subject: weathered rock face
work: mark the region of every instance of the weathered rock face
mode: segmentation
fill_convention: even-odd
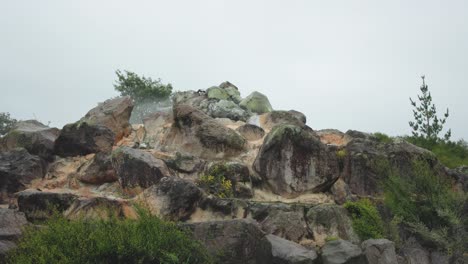
[[[401,140],[390,143],[382,143],[364,134],[364,135],[353,133],[354,138],[349,142],[345,149],[346,153],[343,178],[349,186],[351,192],[360,196],[377,195],[382,193],[381,182],[387,175],[382,172],[382,165],[388,164],[394,168],[403,176],[412,176],[412,165],[414,160],[421,160],[428,163],[434,170],[442,172],[434,155],[428,151]]]
[[[129,135],[131,131],[131,126],[129,122],[130,117],[133,109],[133,103],[132,99],[128,95],[123,97],[119,97],[112,99],[107,100],[103,103],[99,103],[98,106],[92,109],[82,118],[81,122],[86,122],[89,124],[98,125],[102,125],[112,130],[115,135],[115,140],[117,141],[124,137]]]
[[[114,182],[118,180],[117,176],[113,167],[109,153],[96,153],[92,159],[86,162],[79,167],[76,173],[77,178],[82,182],[92,184],[100,184],[108,182]]]
[[[44,176],[46,170],[46,166],[40,157],[30,154],[24,149],[16,149],[8,152],[0,152],[0,202],[2,203],[5,201],[14,193],[25,189],[28,184],[33,180]]]
[[[301,127],[305,126],[305,120],[306,120],[305,116],[301,113],[293,110],[289,111],[280,111],[276,110],[260,115],[259,120],[260,126],[264,129],[268,131],[274,127],[278,125],[292,125]]]
[[[21,228],[28,223],[23,213],[10,209],[0,208],[0,263],[3,263],[5,255],[8,251],[16,247],[15,241],[21,236]]]
[[[358,236],[354,233],[351,220],[348,216],[346,209],[340,206],[329,204],[322,204],[313,207],[307,212],[306,219],[313,234],[313,238],[318,245],[323,245],[325,242],[327,237],[337,237],[357,243],[359,242]]]
[[[326,243],[322,248],[322,260],[323,264],[367,264],[366,260],[362,253],[361,249],[356,245],[344,240],[337,240],[331,241]]]
[[[85,198],[75,199],[73,202],[64,213],[64,216],[68,219],[107,219],[110,217],[131,218],[133,219],[137,217],[137,215],[133,207],[126,201],[101,197],[95,197],[91,198]]]
[[[271,235],[267,235],[266,237],[271,244],[272,248],[273,264],[318,264],[319,262],[317,253],[314,250],[308,249],[300,245],[277,236]]]
[[[187,154],[183,154],[177,151],[175,156],[164,160],[169,168],[177,174],[181,178],[188,178],[197,179],[199,174],[203,171],[207,162],[192,155]]]
[[[60,133],[59,129],[46,126],[35,120],[29,120],[16,123],[14,129],[1,139],[0,148],[7,151],[17,148],[26,148],[30,154],[37,155],[46,160],[51,160],[52,158],[54,147],[54,143]]]
[[[189,224],[186,225],[193,233],[194,238],[200,240],[207,248],[210,253],[218,259],[216,263],[237,264],[272,264],[272,249],[271,245],[262,232],[258,227],[255,222],[247,220],[230,220],[228,221],[219,221],[199,223]]]
[[[32,221],[37,220],[43,220],[49,218],[53,213],[55,209],[58,212],[63,212],[70,207],[70,206],[77,197],[76,195],[69,193],[61,193],[45,192],[34,190],[26,190],[18,193],[18,203],[19,211],[24,212],[28,220]]]
[[[340,131],[335,129],[323,129],[325,130],[320,130],[316,131],[317,135],[319,136],[322,143],[329,145],[340,146],[344,146],[348,144],[352,139],[351,136]]]
[[[60,134],[55,143],[55,153],[60,156],[67,157],[71,156],[86,155],[91,153],[104,152],[110,152],[114,143],[115,135],[109,128],[101,125],[92,125],[85,122],[78,122],[64,126]]]
[[[310,128],[287,125],[278,125],[267,136],[257,156],[253,166],[254,170],[264,179],[275,193],[287,197],[293,197],[305,192],[322,192],[328,190],[337,179],[339,175],[336,154],[329,151],[327,147],[322,143]]]
[[[184,151],[196,156],[211,158],[216,157],[221,158],[225,156],[237,155],[245,149],[246,140],[240,135],[233,130],[222,125],[212,118],[202,112],[202,111],[187,105],[175,105],[174,112],[175,122],[171,131],[161,145],[174,150]]]
[[[164,219],[174,221],[182,221],[187,220],[194,211],[202,197],[202,192],[194,183],[173,177],[165,177],[156,185],[149,188],[142,193],[139,198],[142,202],[148,206],[153,214],[157,215]]]
[[[269,112],[271,112],[273,109],[268,99],[264,94],[258,92],[254,92],[241,101],[239,105],[243,108],[248,110],[254,113],[261,114]]]
[[[368,263],[371,264],[393,264],[397,263],[397,258],[396,256],[394,243],[386,239],[371,239],[364,241],[361,245],[362,250],[363,250]]]
[[[120,184],[124,188],[147,188],[154,184],[158,183],[163,177],[171,175],[164,161],[156,158],[149,153],[141,150],[134,149],[127,147],[120,147],[112,152],[112,163]]]
[[[264,129],[255,125],[250,124],[246,124],[244,125],[239,127],[235,130],[238,132],[245,138],[250,141],[254,141],[262,139],[264,137],[265,133]]]
[[[262,230],[268,234],[272,234],[298,243],[303,239],[307,238],[311,238],[304,214],[305,208],[298,206],[293,206],[282,204],[258,203],[249,205],[249,210],[251,217],[260,223]]]

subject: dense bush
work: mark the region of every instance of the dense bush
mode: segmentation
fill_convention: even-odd
[[[441,250],[445,250],[449,253],[460,253],[468,246],[466,238],[467,225],[462,222],[467,217],[463,211],[467,200],[465,194],[451,189],[451,184],[447,179],[436,174],[429,166],[426,162],[415,161],[413,165],[413,176],[399,175],[395,172],[391,172],[384,185],[384,202],[394,215],[400,218],[403,225],[407,230],[415,235],[425,243]]]
[[[221,198],[228,198],[233,196],[232,182],[224,177],[223,175],[217,175],[202,175],[199,180],[198,178],[197,184],[199,187],[203,189],[209,193]]]
[[[383,238],[384,230],[383,222],[380,215],[378,211],[374,205],[370,200],[366,199],[361,199],[361,200],[354,202],[347,201],[343,206],[347,209],[351,216],[353,229],[362,240],[371,239]]]
[[[373,133],[373,135],[379,142],[384,143],[391,143],[393,142],[392,138],[385,134],[384,133],[376,132],[377,133]]]
[[[177,228],[173,223],[165,222],[142,211],[138,220],[120,219],[112,217],[108,220],[76,220],[72,221],[56,216],[47,222],[45,226],[40,228],[28,227],[18,245],[17,249],[8,254],[8,263],[39,263],[50,264],[59,263],[63,264],[72,263],[192,263],[211,263],[210,258],[204,248],[196,241],[191,239],[189,235]]]
[[[461,140],[457,142],[447,141],[433,140],[427,139],[420,137],[415,137],[411,136],[404,139],[413,144],[418,146],[429,150],[433,152],[442,163],[449,168],[453,168],[458,167],[464,165],[468,165],[468,145],[466,141]]]

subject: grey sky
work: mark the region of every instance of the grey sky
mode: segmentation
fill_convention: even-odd
[[[441,113],[448,106],[451,112],[447,126],[452,128],[454,139],[468,138],[467,106],[468,90],[468,1],[367,0],[317,1],[308,0],[300,1],[220,1],[98,1],[94,0],[66,1],[36,1],[4,1],[0,2],[0,112],[7,111],[19,119],[35,118],[59,127],[67,123],[76,121],[99,102],[116,95],[112,86],[116,69],[127,69],[172,83],[176,90],[203,89],[227,80],[238,86],[244,96],[255,90],[266,93],[275,109],[294,109],[304,112],[308,118],[308,125],[315,129],[336,128],[344,131],[351,129],[371,132],[380,131],[393,135],[410,134],[408,122],[412,117],[409,96],[415,98],[419,91],[420,75],[426,73],[428,86]]]

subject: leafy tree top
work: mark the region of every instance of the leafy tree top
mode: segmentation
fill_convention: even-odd
[[[413,109],[414,121],[409,122],[410,127],[413,129],[412,133],[414,137],[419,137],[424,138],[430,140],[440,140],[439,135],[442,130],[445,123],[449,115],[449,109],[447,108],[443,118],[439,118],[437,115],[436,105],[432,103],[432,97],[425,82],[425,76],[421,76],[423,82],[420,88],[422,94],[418,96],[419,103],[418,103],[410,98],[411,105],[415,108]],[[451,130],[449,129],[444,136],[443,140],[449,140],[451,136]]]
[[[122,96],[128,95],[134,99],[137,104],[144,101],[158,101],[166,99],[171,95],[172,91],[172,84],[162,84],[160,79],[154,80],[151,78],[143,76],[140,76],[133,72],[124,70],[126,71],[123,72],[117,69],[116,74],[118,78],[114,86],[115,89],[120,92]]]
[[[0,113],[0,136],[3,135],[7,134],[12,128],[17,121],[16,119],[11,118],[9,113],[7,112],[2,112],[4,113]]]

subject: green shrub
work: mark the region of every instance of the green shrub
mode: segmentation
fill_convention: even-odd
[[[467,226],[464,226],[463,220],[466,216],[462,214],[468,197],[463,193],[453,191],[449,180],[436,174],[429,166],[427,162],[415,161],[413,164],[413,177],[401,176],[395,173],[391,173],[384,185],[384,202],[394,215],[400,217],[407,230],[416,235],[427,244],[450,253],[455,252],[459,252],[468,246],[466,238]]]
[[[392,138],[385,134],[384,133],[376,132],[377,133],[373,133],[373,135],[379,142],[384,143],[391,143],[393,142]]]
[[[13,127],[16,124],[17,120],[10,117],[10,114],[7,112],[4,112],[0,113],[0,136],[7,134]]]
[[[383,222],[380,215],[378,211],[374,205],[370,200],[366,199],[362,199],[353,203],[349,201],[344,204],[344,206],[348,211],[351,215],[353,229],[362,240],[374,238],[383,238],[384,231]]]
[[[404,139],[409,142],[420,147],[427,149],[433,152],[440,161],[446,166],[450,168],[455,168],[464,165],[468,165],[468,145],[466,141],[461,140],[457,142],[426,139],[422,137],[410,137],[408,136]]]
[[[233,196],[233,190],[232,183],[229,179],[228,181],[223,175],[216,174],[218,175],[202,175],[199,180],[198,178],[197,184],[199,187],[212,194],[220,198],[229,198]]]
[[[140,212],[140,217],[136,220],[111,218],[107,220],[76,220],[72,221],[56,216],[49,220],[43,228],[27,227],[24,231],[23,236],[18,244],[18,248],[9,253],[7,257],[8,263],[36,263],[40,264],[69,263],[181,263],[212,263],[210,257],[200,243],[190,238],[190,235],[181,230],[173,223],[165,222],[145,212]]]

